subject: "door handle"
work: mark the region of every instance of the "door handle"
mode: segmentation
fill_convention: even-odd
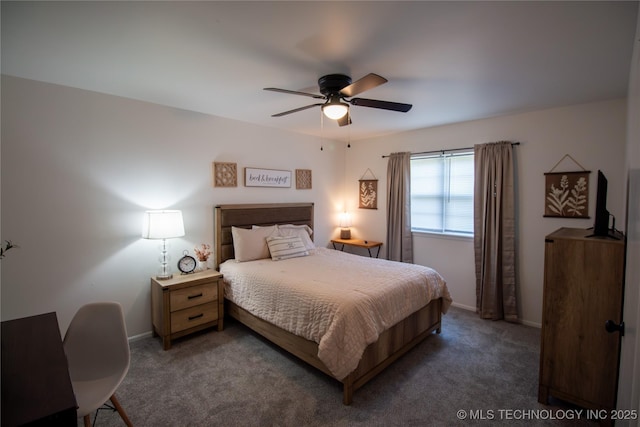
[[[607,332],[612,333],[619,331],[622,337],[623,335],[624,337],[624,332],[625,326],[623,321],[619,324],[618,324],[612,320],[607,320],[605,323],[605,328]]]

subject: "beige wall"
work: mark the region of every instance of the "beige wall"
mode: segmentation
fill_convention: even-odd
[[[141,213],[148,208],[176,208],[184,211],[187,236],[170,241],[174,264],[184,250],[191,250],[197,243],[213,243],[212,206],[222,203],[315,201],[316,243],[324,246],[337,231],[338,215],[344,206],[353,213],[353,236],[385,241],[386,161],[380,156],[395,151],[417,151],[462,147],[502,139],[522,142],[517,148],[519,235],[519,291],[524,323],[539,325],[541,320],[543,251],[544,236],[560,226],[589,227],[593,221],[542,218],[544,175],[567,153],[592,172],[592,185],[598,168],[603,170],[609,180],[609,209],[618,219],[619,228],[624,228],[623,203],[626,101],[618,100],[552,109],[438,127],[353,143],[349,150],[344,144],[102,94],[4,76],[2,82],[2,239],[11,239],[22,245],[2,262],[2,320],[57,310],[63,331],[80,304],[99,299],[114,299],[124,304],[130,336],[150,331],[148,277],[155,274],[158,254],[157,242],[140,239]],[[446,278],[457,306],[475,308],[475,285],[472,241],[463,239],[449,240],[422,235],[415,238],[416,262],[436,268]],[[240,171],[246,166],[293,170],[297,168],[313,169],[313,190],[244,188],[241,180],[237,188],[214,188],[211,184],[212,161],[236,162]],[[379,180],[378,210],[357,209],[358,180],[369,168]],[[562,163],[560,169],[576,169],[576,165]],[[591,185],[592,214],[596,187]]]
[[[2,262],[1,315],[4,320],[56,310],[63,332],[79,305],[96,300],[116,300],[123,304],[130,337],[151,330],[149,277],[156,274],[159,254],[158,241],[141,239],[142,214],[145,209],[183,209],[186,237],[169,241],[173,267],[184,249],[190,251],[199,243],[213,243],[213,205],[226,203],[315,202],[316,242],[326,242],[337,230],[327,218],[337,216],[342,199],[337,200],[335,189],[341,187],[344,168],[344,145],[313,138],[172,108],[60,86],[2,76],[2,239],[10,239],[22,246],[10,252]],[[237,188],[213,188],[212,183],[212,161],[236,162],[240,174],[245,166],[289,170],[312,169],[313,188],[309,191],[290,188],[244,188],[241,175]]]
[[[609,179],[608,208],[617,218],[617,228],[624,229],[624,200],[623,193],[625,178],[626,100],[610,101],[543,110],[431,128],[353,143],[347,154],[348,171],[346,175],[348,206],[353,211],[354,233],[361,237],[384,240],[386,232],[384,207],[386,203],[386,160],[380,156],[396,151],[408,151],[415,152],[466,147],[479,143],[506,140],[522,142],[515,150],[517,163],[518,271],[519,282],[518,286],[522,319],[526,324],[541,325],[543,275],[544,236],[560,227],[592,227],[593,219],[569,219],[544,218],[544,173],[550,171],[565,154],[569,154],[586,169],[592,171],[590,178],[590,214],[592,218],[595,204],[596,172],[600,168]],[[468,239],[446,239],[419,234],[414,240],[415,262],[433,267],[445,276],[456,305],[475,310],[475,280],[473,242]],[[377,211],[357,210],[357,184],[360,177],[369,167],[379,179],[380,198]],[[575,163],[564,160],[555,171],[570,171],[581,169]]]

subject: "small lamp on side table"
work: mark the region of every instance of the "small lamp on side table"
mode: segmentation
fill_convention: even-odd
[[[351,239],[351,235],[350,228],[352,224],[351,217],[351,215],[347,212],[343,212],[340,216],[340,225],[341,229],[340,238],[343,239]]]
[[[146,239],[162,239],[162,247],[160,260],[161,264],[159,272],[155,279],[162,280],[173,278],[168,262],[166,239],[180,237],[185,235],[182,213],[180,210],[154,210],[145,212],[143,224],[142,237]]]

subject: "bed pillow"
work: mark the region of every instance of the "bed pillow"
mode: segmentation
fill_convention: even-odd
[[[268,247],[266,241],[267,237],[277,232],[275,225],[268,227],[263,227],[252,229],[246,229],[238,227],[232,227],[232,231],[235,259],[236,261],[241,262],[267,258],[270,256]]]
[[[311,235],[313,234],[313,230],[309,226],[304,224],[300,225],[288,224],[279,224],[278,227],[280,229],[289,229],[300,230],[304,230],[309,234],[307,235]]]
[[[311,250],[315,249],[315,245],[309,236],[314,232],[309,226],[305,225],[300,225],[286,224],[284,225],[278,225],[278,235],[286,237],[295,236],[299,237],[302,242],[307,250]]]
[[[298,257],[307,256],[309,254],[302,241],[298,236],[290,236],[286,237],[280,236],[268,236],[266,240],[272,259],[275,261]]]

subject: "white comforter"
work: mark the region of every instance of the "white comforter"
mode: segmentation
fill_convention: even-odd
[[[318,343],[319,347],[318,356],[337,379],[343,379],[356,368],[367,345],[376,341],[380,333],[417,310],[433,299],[443,298],[443,314],[447,310],[452,301],[444,280],[435,270],[422,266],[359,256],[325,248],[316,248],[309,256],[278,261],[267,259],[239,263],[230,259],[219,267],[224,276],[226,298],[258,317],[292,333]]]

